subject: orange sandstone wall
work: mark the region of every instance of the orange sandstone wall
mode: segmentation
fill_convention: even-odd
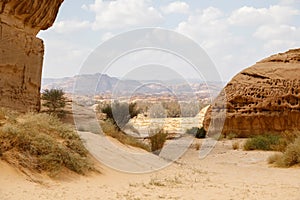
[[[1,0],[0,3],[0,84],[0,106],[14,109],[23,112],[31,110],[40,110],[40,94],[41,78],[44,50],[43,41],[35,36],[39,31],[47,29],[53,24],[61,4],[64,0]]]

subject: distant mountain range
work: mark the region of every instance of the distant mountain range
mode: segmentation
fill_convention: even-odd
[[[119,95],[134,94],[153,94],[172,93],[177,95],[184,94],[195,94],[209,92],[215,94],[219,92],[224,85],[224,83],[218,82],[205,82],[198,80],[169,80],[165,81],[157,80],[145,80],[141,81],[133,80],[123,80],[115,77],[111,77],[105,74],[94,74],[78,75],[73,77],[57,78],[42,78],[42,90],[46,89],[57,88],[63,89],[67,93],[74,93],[86,95],[93,94],[101,94],[114,93]]]

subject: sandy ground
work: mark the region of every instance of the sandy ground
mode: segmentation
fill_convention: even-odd
[[[180,159],[169,166],[156,172],[144,174],[134,174],[122,173],[103,166],[101,169],[102,174],[91,174],[87,176],[67,175],[59,180],[51,180],[47,178],[43,179],[41,184],[34,182],[27,177],[0,160],[0,200],[16,199],[20,200],[25,199],[102,199],[130,199],[134,200],[143,199],[198,199],[206,199],[239,200],[244,199],[249,200],[254,199],[283,199],[296,200],[300,199],[300,168],[293,168],[285,169],[275,168],[267,164],[267,158],[273,152],[266,152],[256,151],[248,152],[241,150],[232,150],[232,141],[219,141],[213,151],[204,159],[200,160],[198,151],[192,145]],[[200,143],[202,140],[196,140],[195,143]]]

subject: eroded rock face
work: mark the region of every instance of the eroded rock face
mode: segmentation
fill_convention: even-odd
[[[277,132],[279,133],[286,130],[294,131],[295,130],[300,130],[300,49],[295,49],[287,52],[271,56],[242,71],[231,80],[224,89],[226,96],[225,104],[227,108],[225,121],[222,133],[225,134],[234,133],[240,136],[247,136],[251,135]],[[211,120],[211,113],[207,112],[204,122],[204,126],[207,131]],[[219,96],[216,100],[217,103],[222,97]],[[216,106],[214,110],[222,110]]]
[[[35,110],[39,110],[40,106],[40,91],[42,67],[44,51],[43,41],[35,37],[39,31],[47,29],[53,24],[60,6],[63,0],[1,0],[0,3],[0,84],[0,106],[6,107],[21,111]]]

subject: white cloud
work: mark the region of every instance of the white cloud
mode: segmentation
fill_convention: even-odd
[[[70,20],[65,20],[67,21],[63,21],[55,22],[52,28],[55,32],[60,33],[69,33],[82,30],[83,29],[87,28],[91,26],[90,22],[86,21]]]
[[[102,43],[103,42],[107,40],[108,40],[114,36],[114,34],[110,32],[107,32],[103,34],[101,38]]]
[[[189,5],[185,2],[180,1],[176,1],[171,3],[166,6],[161,7],[161,11],[162,9],[163,13],[168,14],[174,13],[185,14],[189,13]]]
[[[241,52],[238,50],[245,42],[243,38],[237,35],[232,34],[229,28],[227,17],[225,13],[218,9],[213,7],[208,8],[197,12],[192,15],[185,21],[179,24],[176,30],[179,32],[189,36],[193,39],[197,41],[205,50],[211,58],[216,65],[221,75],[224,74],[223,78],[229,79],[228,74],[236,68],[235,65],[241,66],[241,62],[237,61],[238,54]],[[235,52],[239,52],[236,55]],[[236,63],[234,65],[231,63]]]
[[[189,36],[195,39],[202,44],[206,48],[211,48],[215,46],[219,42],[230,36],[226,22],[224,19],[224,15],[218,8],[210,7],[202,11],[200,11],[188,17],[187,21],[181,22],[176,29],[179,32]]]
[[[276,53],[285,51],[291,48],[299,48],[300,44],[300,28],[296,20],[299,16],[300,11],[291,6],[274,5],[266,8],[242,7],[227,13],[223,12],[219,9],[212,7],[198,11],[190,15],[187,20],[180,23],[176,29],[179,32],[189,36],[201,45],[216,64],[217,67],[221,74],[227,74],[224,76],[227,80],[231,76],[239,71],[243,67],[249,66],[265,56]]]
[[[297,48],[299,48],[299,42],[297,43],[296,41],[290,40],[270,40],[263,44],[263,48],[264,48],[266,52],[270,52],[272,53],[275,49],[278,52],[284,52],[290,49]]]
[[[270,51],[273,49],[277,49],[280,51],[285,51],[288,49],[298,47],[300,46],[300,28],[298,27],[286,25],[263,25],[265,26],[260,26],[253,35],[253,37],[263,41],[263,47],[266,51]]]
[[[253,35],[254,37],[259,39],[266,40],[281,39],[283,40],[287,39],[291,39],[300,41],[300,29],[295,27],[296,26],[281,25],[277,26],[271,25],[265,25],[261,26],[255,31]]]
[[[49,33],[58,36],[48,43],[46,41],[46,58],[47,74],[55,76],[54,72],[61,70],[67,71],[67,67],[63,69],[59,68],[60,66],[68,66],[68,70],[73,71],[78,70],[79,65],[82,61],[94,47],[95,43],[90,41],[94,40],[98,42],[104,41],[110,38],[115,34],[134,28],[142,26],[166,26],[190,37],[201,45],[216,64],[221,74],[224,74],[224,78],[228,79],[242,69],[271,54],[285,51],[291,48],[299,48],[300,44],[300,29],[299,25],[300,7],[299,0],[278,0],[276,5],[256,8],[254,3],[234,10],[228,11],[232,6],[216,8],[212,7],[204,9],[196,8],[188,5],[185,0],[174,0],[164,4],[163,1],[145,0],[93,0],[91,5],[87,4],[80,7],[91,13],[85,18],[90,21],[76,20],[80,15],[76,12],[73,17],[65,16],[56,22]],[[72,37],[68,34],[60,35],[56,33],[73,33],[78,31],[80,35]],[[168,16],[173,13],[186,14],[185,16]],[[82,34],[91,36],[86,40],[81,40]],[[174,26],[177,20],[181,20],[185,17],[183,21]],[[91,30],[101,30],[93,33]],[[163,41],[166,38],[160,37]],[[102,34],[100,39],[99,34]]]
[[[151,6],[151,0],[119,0],[113,1],[95,0],[94,4],[82,7],[89,10],[96,14],[95,20],[93,23],[93,29],[97,30],[102,29],[117,29],[133,27],[138,26],[151,26],[156,25],[161,22],[163,18],[157,9]]]
[[[268,8],[257,8],[245,6],[234,11],[232,13],[228,20],[231,25],[250,26],[255,26],[270,23],[274,23],[279,24],[288,22],[293,16],[298,15],[299,15],[299,11],[298,10],[291,7],[286,6],[274,5],[275,6],[271,6]]]

